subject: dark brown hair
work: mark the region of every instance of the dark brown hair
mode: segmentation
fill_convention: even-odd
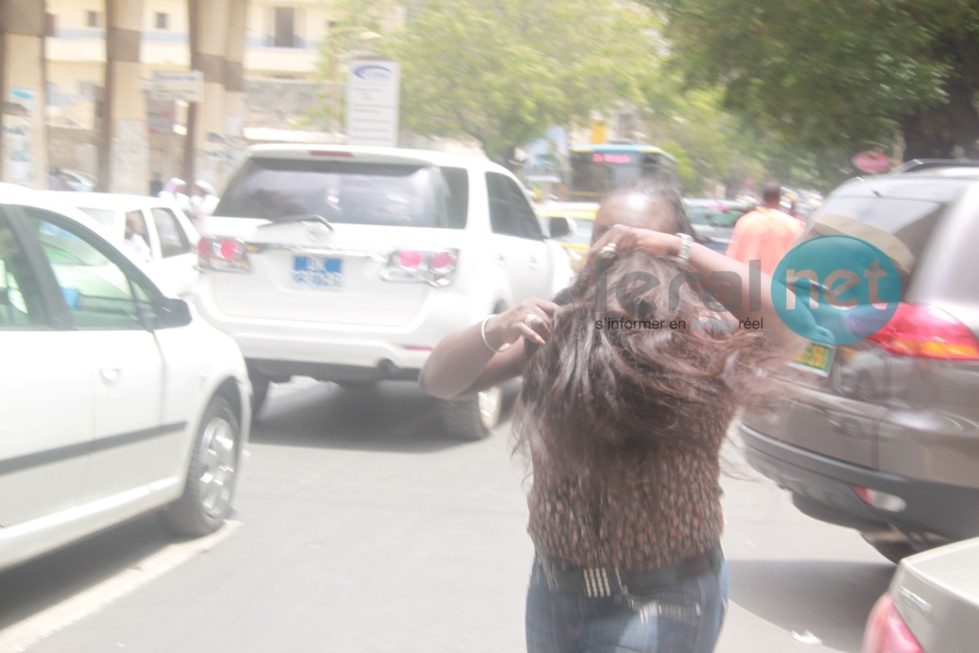
[[[710,447],[703,434],[696,431],[712,419],[729,421],[737,405],[762,405],[772,394],[764,370],[781,359],[765,331],[739,330],[729,313],[717,314],[708,309],[709,298],[692,269],[679,262],[635,250],[621,253],[612,260],[592,257],[573,286],[556,297],[558,305],[547,344],[531,350],[515,415],[515,452],[548,456],[550,468],[569,473],[589,469],[606,479],[615,479],[623,465],[641,464],[645,456],[655,455],[661,446]]]

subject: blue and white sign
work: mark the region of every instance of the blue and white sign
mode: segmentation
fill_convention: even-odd
[[[396,147],[398,143],[400,93],[400,67],[398,63],[380,58],[364,58],[351,61],[347,92],[346,131],[348,144]]]

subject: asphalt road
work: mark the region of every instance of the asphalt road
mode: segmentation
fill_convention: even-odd
[[[151,515],[44,558],[0,574],[0,653],[89,653],[124,650],[145,653],[235,653],[523,651],[523,606],[533,547],[525,533],[524,470],[508,453],[508,424],[484,442],[460,443],[446,438],[438,429],[433,402],[409,384],[386,384],[373,391],[348,392],[331,385],[303,381],[275,388],[255,430],[232,522],[216,535],[197,542],[169,539]],[[749,469],[733,444],[726,453],[724,546],[731,569],[731,602],[718,653],[859,652],[863,625],[874,600],[884,591],[895,568],[850,531],[816,522],[797,513],[784,493]]]

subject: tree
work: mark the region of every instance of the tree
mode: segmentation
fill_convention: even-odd
[[[549,126],[585,124],[592,111],[614,109],[622,102],[640,105],[643,101],[643,88],[654,85],[660,57],[654,45],[655,15],[643,6],[611,0],[430,0],[407,7],[401,27],[371,47],[401,63],[401,127],[419,135],[475,139],[490,158],[506,164],[515,148],[543,136]]]
[[[788,0],[646,0],[647,4],[663,9],[674,62],[683,69],[687,83],[694,87],[724,87],[724,104],[764,131],[777,131],[787,140],[811,151],[842,147],[852,153],[863,148],[889,148],[897,138],[903,138],[904,158],[949,157],[958,152],[979,159],[979,116],[975,97],[979,84],[979,7],[974,0],[821,0],[813,3]]]

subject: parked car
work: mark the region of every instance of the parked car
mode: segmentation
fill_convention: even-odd
[[[586,259],[590,246],[598,204],[589,202],[549,202],[538,206],[537,211],[547,226],[552,218],[565,219],[568,224],[568,233],[555,239],[568,251],[572,265],[575,270],[580,270]]]
[[[892,580],[888,591],[876,604],[868,620],[865,632],[862,653],[959,653],[975,650],[979,635],[979,537],[911,556],[902,560]]]
[[[200,314],[238,341],[248,361],[257,412],[271,382],[283,382],[298,374],[351,386],[383,379],[415,380],[431,349],[446,335],[532,296],[550,297],[571,281],[569,258],[559,244],[544,237],[539,221],[514,175],[487,160],[433,152],[391,148],[271,145],[252,148],[206,224],[200,250],[201,281],[194,295]],[[440,403],[445,430],[460,438],[484,437],[501,417],[501,392],[498,387],[474,397]]]
[[[127,227],[135,232],[145,243],[148,248],[144,261],[154,280],[171,292],[183,297],[189,295],[199,276],[197,269],[197,244],[199,240],[198,231],[189,218],[178,208],[167,200],[145,196],[101,193],[79,193],[50,191],[45,193],[50,199],[78,208],[99,222],[108,232],[116,244],[126,246],[129,238]]]
[[[50,170],[49,179],[49,186],[51,190],[55,190],[86,193],[94,191],[96,185],[94,178],[87,174],[79,171],[57,168]]]
[[[732,236],[736,222],[743,215],[754,209],[753,205],[744,202],[720,199],[685,199],[684,204],[694,232],[702,244],[722,253],[726,252]]]
[[[128,253],[116,248],[96,221],[82,213],[50,201],[43,193],[0,183],[0,454],[0,568],[9,567],[141,514],[158,509],[167,528],[184,535],[203,535],[219,528],[230,511],[250,423],[249,386],[244,358],[233,340],[192,315],[189,304],[162,292]]]
[[[827,235],[850,235],[875,245],[891,258],[902,277],[900,304],[885,327],[865,340],[838,346],[814,343],[797,361],[798,376],[786,380],[786,398],[774,415],[746,414],[739,428],[749,464],[791,492],[796,507],[814,518],[859,530],[867,541],[893,562],[919,550],[979,535],[979,309],[979,269],[974,262],[974,245],[979,239],[979,168],[945,162],[939,166],[851,181],[835,191],[812,218],[804,239]]]

